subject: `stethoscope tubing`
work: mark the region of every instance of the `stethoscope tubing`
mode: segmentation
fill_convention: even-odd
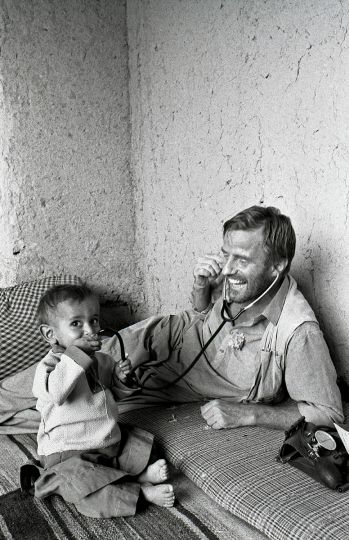
[[[215,331],[203,346],[200,351],[186,369],[178,376],[171,381],[161,386],[150,386],[138,383],[133,373],[130,374],[133,384],[137,384],[137,390],[164,390],[174,385],[182,379],[196,364],[227,322],[234,323],[243,313],[249,309],[264,297],[272,288],[276,283],[279,278],[279,273],[273,281],[262,294],[249,304],[241,309],[234,317],[230,315],[228,304],[226,297],[226,279],[224,280],[223,293],[223,302],[221,312],[222,321]],[[122,337],[117,331],[116,333],[120,346],[121,359],[124,360],[126,359],[125,349]],[[166,359],[163,363],[167,361]]]

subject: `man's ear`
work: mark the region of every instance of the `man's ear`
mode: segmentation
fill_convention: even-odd
[[[52,326],[45,324],[41,324],[39,328],[41,334],[46,341],[52,345],[56,344],[57,340],[54,334],[54,330],[53,330]]]
[[[274,266],[273,274],[276,276],[277,275],[281,275],[284,271],[287,266],[288,262],[288,259],[281,259],[281,260],[277,262]]]

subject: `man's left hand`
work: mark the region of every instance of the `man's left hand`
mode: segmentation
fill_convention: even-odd
[[[233,428],[250,425],[254,425],[253,406],[241,403],[228,402],[223,400],[215,399],[202,406],[201,411],[202,416],[209,426],[214,429],[220,429]]]

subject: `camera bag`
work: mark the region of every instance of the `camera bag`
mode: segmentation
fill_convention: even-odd
[[[317,481],[331,489],[343,492],[349,489],[349,456],[336,430],[327,426],[321,426],[306,422],[304,416],[285,432],[285,438],[276,459],[282,463],[288,463],[307,474]],[[318,439],[328,440],[322,444]],[[325,446],[336,447],[333,449],[329,449]]]

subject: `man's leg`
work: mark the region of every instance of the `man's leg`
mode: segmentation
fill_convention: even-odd
[[[200,349],[200,342],[197,336],[198,332],[186,332],[201,321],[194,312],[182,312],[177,315],[172,315],[165,317],[152,317],[120,331],[125,347],[133,366],[137,368],[137,374],[141,383],[142,390],[130,391],[130,395],[123,396],[120,405],[120,412],[126,412],[133,409],[152,406],[170,402],[183,403],[201,401],[202,395],[198,393],[184,380],[173,386],[169,386],[183,371],[192,359],[195,352]],[[117,362],[120,358],[120,349],[117,337],[103,341],[102,351],[111,355]],[[184,338],[186,341],[185,354],[180,355]],[[191,344],[191,335],[195,336]]]

